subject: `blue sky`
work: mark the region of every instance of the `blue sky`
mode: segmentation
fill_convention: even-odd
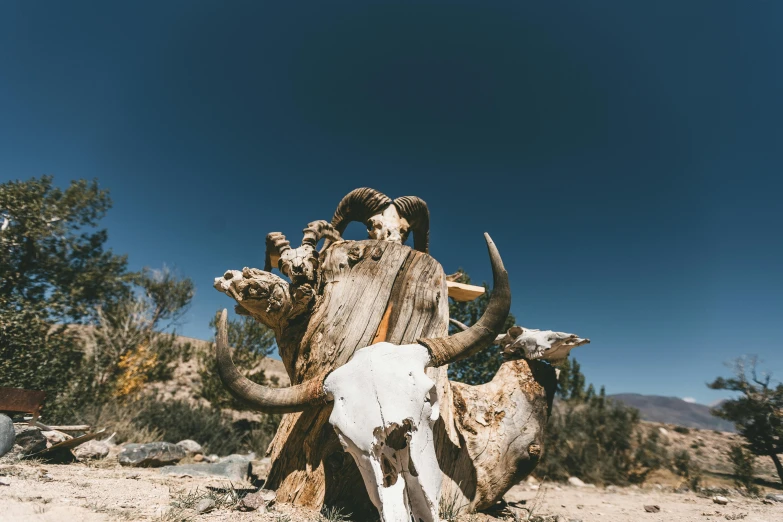
[[[295,240],[308,221],[330,218],[341,196],[357,186],[372,186],[394,197],[417,194],[430,204],[432,254],[449,273],[462,266],[478,281],[491,278],[481,232],[492,233],[511,276],[514,313],[522,326],[575,332],[594,341],[575,352],[590,382],[606,385],[609,393],[632,392],[691,397],[707,404],[720,396],[703,385],[726,370],[723,363],[745,353],[758,353],[768,368],[783,376],[783,219],[781,157],[783,132],[782,3],[757,1],[621,2],[325,2],[309,3],[243,2],[6,2],[0,3],[0,181],[52,174],[59,185],[78,178],[94,178],[111,191],[115,206],[104,221],[114,251],[129,253],[131,268],[169,266],[196,280],[197,295],[181,332],[188,336],[209,338],[208,321],[217,309],[233,304],[210,285],[226,269],[263,265],[265,234],[279,230]],[[347,237],[361,238],[361,226],[352,225]]]

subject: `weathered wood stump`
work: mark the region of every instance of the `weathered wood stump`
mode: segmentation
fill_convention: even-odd
[[[324,250],[316,261],[303,260],[316,279],[289,284],[276,276],[253,268],[229,273],[216,285],[238,301],[238,312],[252,315],[275,330],[282,360],[294,385],[322,377],[350,360],[356,350],[384,341],[399,345],[448,334],[448,300],[445,275],[440,264],[430,256],[398,243],[376,240],[336,242]],[[437,384],[441,411],[433,433],[438,462],[444,478],[442,496],[466,511],[490,508],[510,487],[534,469],[543,449],[543,433],[555,387],[554,369],[539,361],[508,360],[490,383],[476,386],[448,382],[446,365],[426,370]],[[370,501],[355,462],[342,448],[329,421],[331,404],[324,402],[306,407],[304,411],[286,414],[268,451],[273,462],[266,487],[276,489],[278,501],[318,509],[325,504],[342,508],[357,520],[377,518],[377,512]]]

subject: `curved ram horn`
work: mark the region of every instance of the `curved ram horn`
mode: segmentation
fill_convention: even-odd
[[[221,380],[234,397],[247,402],[260,411],[267,413],[287,413],[301,411],[310,404],[326,401],[326,396],[321,379],[313,379],[297,385],[285,388],[273,388],[260,385],[249,380],[238,371],[231,358],[227,340],[227,312],[224,308],[218,319],[218,329],[216,339],[216,346],[217,368]]]
[[[393,202],[401,217],[404,217],[409,223],[414,236],[414,249],[428,254],[429,242],[429,212],[426,202],[420,198],[413,196],[406,196],[395,199]]]
[[[420,339],[416,341],[430,349],[431,359],[428,365],[436,367],[451,363],[468,357],[488,347],[494,343],[496,337],[502,330],[510,310],[511,298],[508,276],[498,251],[490,236],[484,233],[488,248],[493,274],[493,289],[485,312],[477,322],[465,330],[446,337]]]
[[[389,197],[378,191],[370,188],[359,188],[353,190],[344,197],[339,204],[332,219],[331,224],[338,233],[342,234],[349,223],[353,221],[358,221],[365,223],[370,217],[383,211],[392,201]]]

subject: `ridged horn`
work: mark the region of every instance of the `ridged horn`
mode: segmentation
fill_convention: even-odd
[[[393,203],[397,209],[400,216],[405,218],[409,223],[414,236],[414,249],[425,253],[429,253],[429,211],[426,202],[420,198],[413,196],[404,196],[394,200]]]
[[[359,188],[353,190],[344,197],[339,204],[335,212],[331,223],[335,230],[341,234],[343,234],[348,224],[353,221],[358,221],[364,223],[372,216],[379,213],[385,209],[392,201],[389,197],[382,193],[371,188]]]
[[[301,411],[311,404],[326,401],[326,396],[321,379],[313,379],[297,385],[285,388],[273,388],[260,385],[251,381],[240,373],[233,363],[228,345],[227,324],[227,312],[225,308],[220,314],[218,320],[218,329],[216,339],[216,353],[218,374],[222,382],[234,397],[247,402],[260,411],[267,413],[287,413]]]
[[[477,322],[465,330],[448,337],[419,339],[417,342],[427,347],[431,355],[429,366],[437,367],[469,357],[493,344],[497,335],[502,331],[510,310],[511,298],[508,276],[497,248],[489,235],[485,233],[493,274],[493,289],[485,312]]]

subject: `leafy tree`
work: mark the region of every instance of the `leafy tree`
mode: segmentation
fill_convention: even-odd
[[[726,400],[712,410],[715,415],[735,423],[738,431],[746,440],[748,450],[756,455],[770,457],[774,462],[778,475],[783,483],[783,466],[777,454],[783,453],[783,384],[779,383],[774,387],[771,383],[771,374],[758,375],[756,368],[757,360],[754,356],[749,359],[738,359],[734,364],[735,376],[731,378],[720,377],[708,385],[712,389],[733,391],[740,394],[737,398]]]
[[[229,319],[227,325],[228,343],[233,349],[232,358],[236,367],[255,383],[267,385],[269,384],[278,385],[277,379],[268,380],[263,369],[258,368],[260,361],[275,351],[276,344],[274,332],[268,327],[248,316],[241,316],[237,319]],[[220,380],[217,371],[217,364],[213,352],[209,352],[200,354],[199,360],[200,364],[199,373],[201,380],[201,386],[200,395],[218,407],[228,407],[239,410],[253,409],[231,396]],[[210,322],[210,328],[216,328],[217,324],[216,316]]]
[[[24,181],[12,181],[0,185],[0,386],[23,387],[47,391],[45,411],[48,421],[71,420],[86,402],[101,404],[117,389],[118,379],[124,378],[119,387],[134,390],[148,380],[165,377],[175,356],[173,334],[160,334],[159,329],[173,326],[193,296],[193,283],[188,279],[177,279],[168,270],[128,272],[126,259],[105,248],[108,232],[96,228],[111,204],[108,192],[98,188],[97,182],[74,181],[65,189],[54,187],[50,176]],[[92,327],[73,327],[72,323],[93,323]]]
[[[107,230],[95,230],[99,222],[111,205],[107,191],[99,189],[96,181],[75,180],[64,190],[53,186],[51,176],[25,181],[12,181],[0,185],[0,298],[4,299],[4,308],[11,307],[33,310],[59,322],[79,321],[90,317],[96,305],[107,303],[128,295],[130,274],[126,270],[126,256],[118,256],[105,248]]]
[[[494,345],[468,358],[449,365],[448,376],[452,380],[472,385],[487,383],[493,378],[503,361],[502,351],[498,345]],[[464,302],[457,302],[450,298],[449,313],[450,317],[468,326],[475,324],[481,316],[488,305],[490,294],[488,285],[484,282],[485,293],[472,301]],[[470,277],[460,270],[461,274],[456,281],[460,283],[470,284]],[[504,331],[515,324],[515,317],[510,313],[504,326]],[[450,334],[460,331],[456,326],[450,324]]]

